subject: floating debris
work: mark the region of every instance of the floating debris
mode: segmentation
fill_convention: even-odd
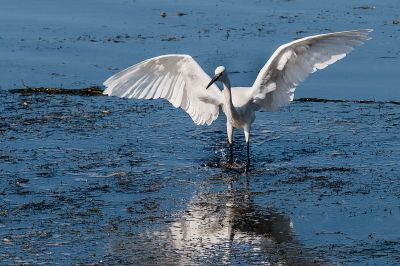
[[[47,202],[43,200],[39,202],[33,202],[22,204],[20,207],[21,210],[26,210],[28,209],[33,210],[40,211],[53,208],[55,204]]]
[[[53,72],[48,74],[51,76],[59,77],[63,77],[66,75],[64,74]]]
[[[2,209],[4,210],[0,210],[0,216],[5,217],[9,216],[8,215],[8,210],[6,209]]]
[[[356,9],[369,10],[377,8],[374,6],[369,6],[365,5],[365,6],[354,7],[353,9]]]
[[[169,41],[167,42],[174,41],[178,41],[179,39],[177,37],[173,36],[171,37],[169,37],[161,39],[161,41]]]
[[[124,172],[116,172],[112,173],[106,177],[123,177],[128,175],[128,173]]]
[[[111,113],[111,111],[109,110],[105,110],[101,111],[101,114],[106,115],[112,114]]]
[[[188,14],[181,12],[177,12],[177,16],[184,16]]]
[[[3,238],[3,242],[4,244],[8,244],[8,245],[12,244],[12,241],[11,240],[7,238]]]

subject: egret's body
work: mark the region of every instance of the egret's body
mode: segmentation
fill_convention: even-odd
[[[353,50],[354,46],[362,44],[364,40],[370,39],[367,34],[373,30],[356,30],[317,35],[300,39],[281,46],[277,49],[259,73],[252,87],[231,87],[227,71],[221,66],[216,68],[214,77],[211,81],[209,77],[190,55],[166,55],[152,58],[130,67],[116,74],[105,81],[103,85],[107,87],[103,94],[129,98],[146,99],[153,99],[162,98],[166,99],[176,107],[180,107],[188,113],[197,125],[210,124],[217,118],[221,107],[227,118],[227,133],[232,159],[233,128],[244,129],[247,146],[247,157],[246,172],[250,165],[249,147],[251,126],[255,119],[255,112],[261,109],[269,111],[275,111],[293,101],[296,86],[310,74],[331,64],[341,59]],[[223,86],[222,92],[214,83],[219,80]]]

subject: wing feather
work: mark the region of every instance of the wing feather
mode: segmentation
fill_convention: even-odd
[[[363,44],[363,41],[370,39],[368,35],[372,30],[368,29],[366,30],[359,30],[339,32],[312,36],[300,39],[280,46],[274,53],[259,73],[252,87],[253,91],[250,100],[256,109],[265,109],[269,111],[274,111],[285,105],[289,104],[293,99],[296,86],[311,74],[328,66],[343,58],[354,49],[353,47]]]
[[[197,124],[211,124],[218,117],[220,106],[224,100],[221,92],[215,84],[206,90],[206,86],[211,79],[190,55],[165,55],[146,60],[130,67],[112,76],[103,83],[106,87],[103,94],[113,96],[117,96],[125,98],[150,99],[154,99],[163,98],[167,100],[175,107],[180,107],[190,115],[193,121]]]

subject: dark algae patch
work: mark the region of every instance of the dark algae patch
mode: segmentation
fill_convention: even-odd
[[[86,96],[101,96],[104,89],[99,86],[85,87],[87,88],[72,89],[52,87],[32,87],[26,86],[19,89],[14,89],[8,90],[12,93],[17,93],[25,95],[32,94],[40,93],[49,94],[64,94]],[[400,105],[400,101],[386,101],[364,100],[345,100],[335,99],[313,98],[299,98],[293,100],[296,102],[303,102],[326,103],[343,103],[366,104],[384,104],[386,103]]]
[[[8,90],[12,93],[17,93],[25,95],[32,94],[42,93],[47,94],[63,94],[70,95],[91,96],[101,96],[103,91],[99,86],[94,86],[85,88],[75,89],[71,89],[52,87],[30,87],[26,86],[23,88],[18,89],[14,89]]]

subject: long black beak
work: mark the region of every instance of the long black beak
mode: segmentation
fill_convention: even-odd
[[[222,73],[221,74],[215,75],[207,86],[206,89],[207,89],[221,77]]]

